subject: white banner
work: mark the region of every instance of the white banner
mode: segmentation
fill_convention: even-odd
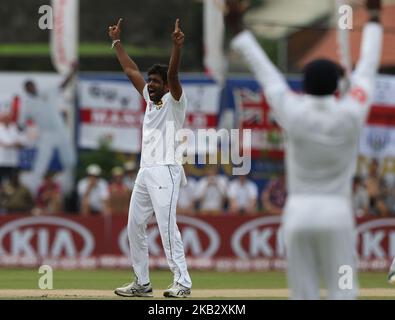
[[[390,107],[395,108],[395,78],[394,76],[386,75],[381,75],[377,77],[375,94],[374,99],[374,104],[376,104]]]
[[[33,81],[36,85],[38,90],[40,91],[55,87],[60,85],[61,79],[57,74],[51,73],[32,73],[10,72],[0,73],[0,110],[7,111],[11,111],[10,108],[16,98],[20,103],[18,103],[17,110],[12,110],[20,113],[20,108],[24,108],[24,99],[26,94],[24,90],[24,85],[27,80]],[[64,102],[63,96],[59,96],[59,105],[53,107],[61,109]]]
[[[199,82],[192,84],[183,85],[188,102],[187,113],[201,113],[208,114],[217,115],[219,110],[220,102],[221,86],[211,83],[197,83]]]
[[[383,159],[384,158],[395,158],[395,127],[375,126],[368,126],[363,129],[360,140],[360,154],[366,157],[371,158]]]
[[[80,108],[79,115],[79,146],[83,148],[96,149],[99,145],[101,140],[106,139],[110,141],[111,148],[116,151],[132,153],[137,153],[141,151],[141,130],[145,107],[143,99],[131,84],[127,81],[107,80],[80,80],[79,85]],[[195,81],[197,82],[182,84],[188,101],[187,113],[184,128],[196,129],[217,128],[221,88],[218,84]]]
[[[99,145],[101,140],[105,139],[109,141],[113,150],[124,152],[135,153],[140,152],[142,119],[144,114],[142,100],[138,92],[133,88],[129,82],[96,80],[81,80],[79,88],[80,106],[80,117],[79,146],[83,148],[96,149]]]
[[[395,78],[390,76],[380,76],[377,80],[374,100],[374,104],[368,117],[366,125],[361,133],[359,149],[361,155],[368,158],[375,158],[379,159],[390,158],[395,158]]]
[[[73,63],[78,61],[78,48],[79,10],[79,0],[52,0],[54,24],[50,34],[51,59],[54,66],[58,73],[65,75],[71,71],[71,67]]]

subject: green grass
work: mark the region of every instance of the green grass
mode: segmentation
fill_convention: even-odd
[[[286,277],[284,273],[280,272],[259,272],[241,273],[227,272],[193,271],[192,269],[191,274],[194,289],[256,289],[265,288],[269,289],[286,288]],[[132,276],[130,271],[120,270],[76,270],[68,271],[54,269],[53,280],[54,289],[96,289],[111,290],[115,287],[130,281]],[[39,274],[37,269],[0,269],[0,289],[38,289],[38,281],[42,274]],[[390,288],[386,281],[386,273],[359,273],[360,288]],[[156,288],[166,288],[172,281],[172,276],[170,271],[153,271],[151,274],[151,281]]]
[[[48,43],[14,43],[10,44],[4,44],[0,45],[0,56],[22,56],[20,57],[29,56],[29,57],[36,56],[48,56],[50,51]],[[112,56],[113,54],[110,41],[109,42],[99,43],[81,43],[80,45],[79,52],[80,56]],[[125,48],[128,53],[133,56],[143,56],[160,57],[169,53],[167,49],[156,47],[138,47],[129,45],[125,45]]]

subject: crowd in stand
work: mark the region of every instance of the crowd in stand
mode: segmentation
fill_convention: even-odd
[[[230,178],[218,172],[218,167],[210,164],[200,179],[193,177],[189,171],[189,166],[185,166],[188,184],[180,189],[178,205],[178,213],[186,215],[222,215],[264,214],[281,215],[287,195],[285,179],[285,173],[273,176],[266,184],[259,195],[258,187],[254,181],[247,176],[241,176]],[[65,193],[56,178],[57,172],[47,172],[40,183],[33,190],[31,186],[25,186],[18,171],[18,157],[19,149],[30,144],[29,136],[24,132],[20,131],[8,112],[1,112],[0,117],[0,214],[29,213],[36,215],[48,215],[65,212]],[[77,182],[76,189],[77,196],[74,200],[77,204],[77,211],[82,215],[110,215],[127,214],[131,195],[138,168],[134,161],[125,162],[124,167],[113,167],[109,182],[102,177],[102,169],[96,164],[90,164],[86,169],[86,176]],[[359,217],[368,216],[386,217],[391,215],[395,216],[395,183],[380,173],[378,160],[373,159],[370,163],[368,172],[363,176],[355,176],[353,186],[352,197],[355,214]]]
[[[238,176],[231,179],[219,173],[216,165],[209,165],[204,175],[199,180],[189,174],[188,166],[185,165],[188,184],[180,189],[178,205],[178,213],[185,215],[254,215],[258,214],[281,215],[286,199],[287,193],[284,173],[275,176],[267,182],[259,196],[258,185],[247,176]],[[102,170],[98,164],[90,164],[86,169],[86,176],[77,182],[76,189],[79,214],[84,216],[97,215],[127,215],[129,206],[130,198],[137,172],[137,165],[133,160],[125,163],[123,167],[114,167],[111,172],[112,178],[108,181],[102,177]],[[22,213],[30,213],[34,215],[49,215],[64,212],[64,194],[61,187],[56,181],[56,173],[48,172],[34,194],[20,182],[18,170],[13,170],[6,180],[3,176],[0,192],[0,210],[3,214]],[[354,177],[353,192],[353,203],[356,216],[372,216],[383,217],[395,215],[395,185],[380,177],[378,169],[378,160],[372,160],[367,176],[363,178],[358,176]]]
[[[379,160],[373,159],[370,164],[368,173],[365,177],[355,176],[353,182],[353,204],[356,215],[360,217],[362,216],[371,215],[379,217],[395,216],[395,184],[391,176],[385,177],[381,176],[379,172]]]

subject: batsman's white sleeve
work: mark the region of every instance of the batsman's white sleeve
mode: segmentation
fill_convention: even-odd
[[[371,22],[367,24],[364,28],[362,37],[362,41],[360,54],[360,58],[357,65],[356,69],[353,75],[353,79],[357,82],[360,80],[364,80],[369,82],[373,82],[377,72],[380,65],[381,56],[382,52],[383,32],[382,26],[378,23]]]
[[[273,64],[268,57],[253,35],[250,31],[243,31],[234,38],[231,43],[231,47],[240,54],[241,54],[248,66],[255,76],[257,80],[264,90],[266,95],[270,96],[271,92],[281,90],[287,90],[288,88],[287,84],[283,76]]]

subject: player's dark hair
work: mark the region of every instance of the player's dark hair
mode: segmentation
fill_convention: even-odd
[[[30,85],[34,85],[34,81],[30,79],[29,79],[25,81],[24,84],[25,87]]]
[[[333,95],[336,91],[338,87],[338,82],[341,75],[341,69],[338,64],[326,59],[319,59],[311,62],[304,67],[303,71],[304,77],[303,81],[304,91],[308,94],[318,96]]]
[[[165,83],[167,83],[167,80],[168,66],[163,64],[155,64],[149,68],[148,71],[148,76],[154,74],[159,75],[164,82]]]

